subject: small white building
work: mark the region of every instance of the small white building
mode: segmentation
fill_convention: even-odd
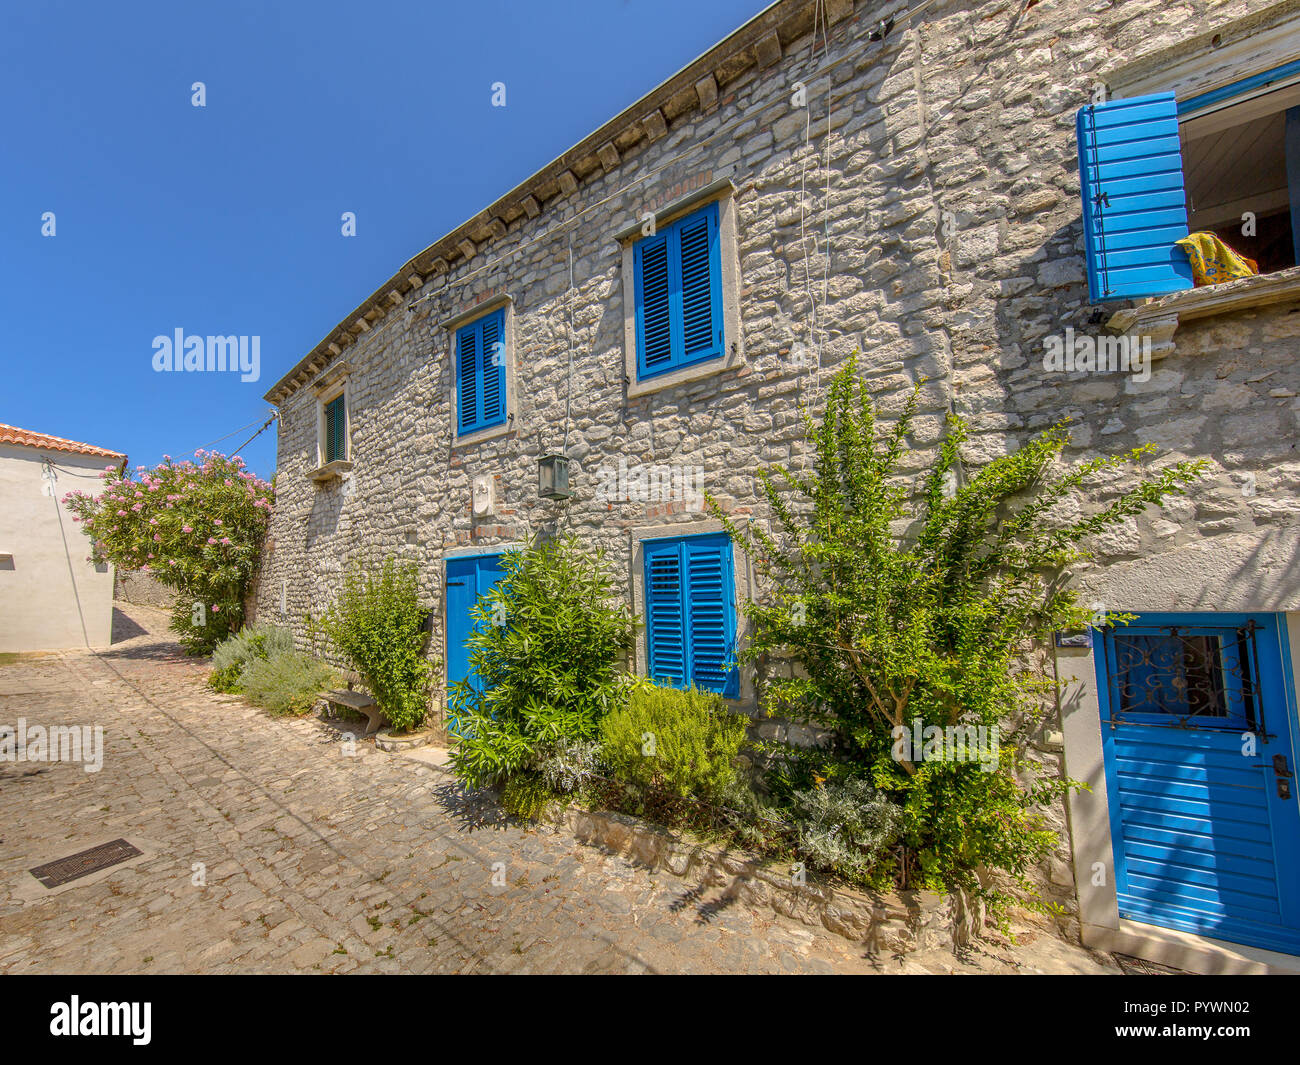
[[[107,466],[124,467],[128,456],[108,449],[0,424],[0,653],[105,646],[111,643],[114,567],[86,561],[92,546],[61,500],[72,490],[98,492],[100,472]]]

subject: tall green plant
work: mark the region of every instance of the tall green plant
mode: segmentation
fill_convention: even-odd
[[[1067,466],[1057,462],[1069,439],[1063,424],[1052,427],[1017,450],[963,476],[959,454],[968,426],[954,414],[923,478],[913,484],[903,471],[917,468],[908,446],[920,387],[913,391],[893,427],[883,428],[853,360],[832,380],[821,422],[804,415],[815,457],[810,473],[776,466],[759,474],[775,528],[735,525],[711,499],[708,504],[738,542],[745,543],[771,588],[763,601],[748,608],[752,634],[743,661],[793,657],[803,668],[792,677],[766,679],[761,688],[767,710],[809,720],[832,730],[837,775],[863,774],[904,803],[905,842],[916,852],[925,881],[975,887],[974,869],[986,865],[1020,877],[1056,843],[1041,819],[1042,808],[1073,783],[1035,775],[1020,750],[1051,704],[1052,684],[1030,656],[1032,640],[1094,621],[1067,580],[1070,566],[1087,557],[1085,541],[1175,494],[1201,473],[1201,464],[1185,462],[1145,473],[1104,505],[1072,517],[1068,506],[1086,497],[1091,486],[1141,462],[1148,448]],[[921,726],[999,726],[1002,747],[984,759],[923,758],[896,739],[919,720]]]
[[[454,684],[450,696],[452,714],[457,720],[461,738],[451,757],[456,773],[472,787],[496,783],[533,766],[540,750],[563,739],[595,739],[604,716],[625,701],[628,678],[620,667],[634,639],[634,625],[626,607],[617,602],[613,579],[601,555],[587,554],[573,539],[540,544],[505,556],[505,577],[471,609],[476,626],[468,641],[470,667],[478,679]]]
[[[322,632],[363,679],[381,710],[397,729],[407,730],[422,724],[427,714],[433,663],[424,656],[426,609],[421,607],[416,564],[388,558],[377,573],[369,574],[356,566],[346,575],[343,588],[319,624]]]

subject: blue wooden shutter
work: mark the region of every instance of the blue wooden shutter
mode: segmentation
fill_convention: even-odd
[[[480,343],[482,362],[482,373],[481,380],[482,396],[480,428],[501,424],[506,417],[505,388],[506,371],[504,341],[504,310],[498,310],[480,322]]]
[[[648,674],[654,680],[680,687],[686,685],[686,634],[680,540],[646,543],[644,547],[648,661]]]
[[[636,280],[636,318],[638,365],[638,377],[663,371],[672,365],[670,300],[669,231],[643,240],[636,245],[634,257]]]
[[[634,250],[638,379],[722,356],[724,349],[719,241],[719,210],[716,202],[663,228],[657,235],[638,241]]]
[[[478,421],[479,371],[478,337],[479,332],[473,324],[460,328],[457,334],[458,360],[458,375],[457,384],[459,433],[464,433],[475,427]]]
[[[675,242],[679,254],[682,334],[680,365],[686,365],[717,357],[722,354],[722,330],[721,291],[718,246],[718,208],[716,202],[702,211],[683,220],[679,225]]]
[[[729,698],[738,698],[739,674],[734,661],[735,623],[731,543],[726,534],[687,538],[683,544],[687,583],[687,602],[689,622],[690,681],[700,688],[720,693]]]
[[[1188,234],[1188,229],[1176,100],[1172,92],[1086,106],[1079,111],[1076,119],[1088,279],[1092,302],[1154,296],[1193,287],[1192,271],[1185,252],[1174,243]]]

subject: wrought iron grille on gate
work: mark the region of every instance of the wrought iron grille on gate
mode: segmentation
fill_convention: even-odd
[[[1112,627],[1104,628],[1111,728],[1119,724],[1220,731],[1248,731],[1266,737],[1260,693],[1255,621],[1251,620],[1239,627],[1173,626],[1143,626],[1136,631]]]

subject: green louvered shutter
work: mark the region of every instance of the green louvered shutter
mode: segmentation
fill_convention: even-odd
[[[326,462],[347,459],[346,437],[346,412],[344,395],[340,395],[325,406],[326,440]]]

